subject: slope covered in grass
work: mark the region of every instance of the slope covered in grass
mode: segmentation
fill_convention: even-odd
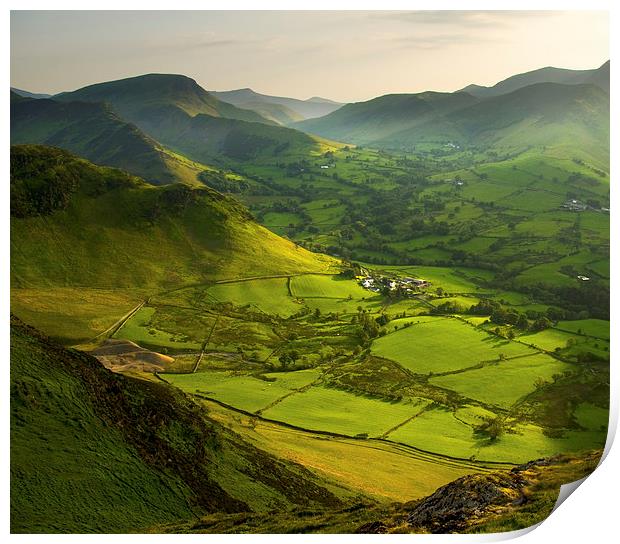
[[[317,147],[316,141],[307,135],[297,131],[279,126],[254,111],[243,109],[221,101],[203,89],[193,80],[185,76],[165,74],[150,74],[126,79],[93,85],[68,93],[57,94],[55,99],[65,101],[106,102],[123,118],[134,123],[148,134],[162,143],[185,154],[191,158],[202,162],[251,159],[261,155],[281,155],[292,151],[309,152]]]
[[[136,126],[123,120],[106,105],[101,103],[69,102],[65,103],[50,99],[16,99],[12,97],[11,104],[11,144],[43,144],[61,147],[86,158],[97,164],[118,167],[141,177],[154,184],[164,184],[179,181],[197,183],[197,176],[205,167],[170,152],[153,139],[145,134]]]
[[[62,286],[159,288],[223,278],[227,279],[305,271],[324,271],[337,261],[307,251],[257,225],[240,204],[207,188],[193,189],[182,184],[154,187],[118,170],[97,167],[64,151],[38,146],[14,146],[12,150],[11,195],[11,263],[12,287]]]
[[[186,76],[173,74],[146,74],[139,76],[90,85],[72,92],[61,93],[55,97],[62,101],[108,102],[122,115],[128,118],[141,118],[149,115],[150,109],[159,106],[174,106],[191,116],[205,114],[216,117],[223,117],[253,122],[268,122],[255,112],[243,109],[222,101],[206,91],[194,80]]]
[[[387,95],[365,102],[347,105],[324,117],[295,124],[298,128],[324,137],[383,148],[411,150],[421,143],[467,146],[484,146],[507,152],[523,151],[532,148],[564,148],[608,171],[609,135],[609,94],[598,86],[591,84],[569,85],[554,83],[536,83],[496,97],[477,98],[465,92],[449,93],[424,93],[404,95]]]
[[[341,501],[324,487],[322,482],[298,465],[282,462],[244,442],[207,417],[205,411],[176,389],[166,385],[129,378],[110,372],[87,354],[62,348],[13,317],[11,323],[11,530],[16,533],[115,532],[141,531],[158,524],[187,521],[207,512],[237,512],[285,510],[293,506],[323,508],[341,505]]]

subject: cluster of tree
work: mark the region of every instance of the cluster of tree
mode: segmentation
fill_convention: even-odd
[[[289,366],[294,364],[300,357],[299,351],[295,350],[290,350],[279,355],[278,359],[281,364],[282,368],[286,370]]]
[[[219,192],[228,193],[240,194],[248,191],[249,185],[245,180],[234,180],[230,179],[223,173],[219,171],[205,170],[198,175],[199,180],[209,187]]]
[[[358,314],[352,318],[352,322],[358,324],[360,328],[359,338],[364,346],[372,339],[385,334],[385,330],[381,331],[381,327],[385,325],[389,322],[389,317],[383,313],[375,318],[369,313],[365,311],[362,307],[358,307]]]

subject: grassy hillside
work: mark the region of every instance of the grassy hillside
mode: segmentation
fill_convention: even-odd
[[[476,103],[477,99],[466,93],[447,93],[425,92],[417,94],[402,94],[386,95],[364,102],[349,104],[322,118],[300,122],[294,126],[306,131],[337,140],[362,144],[370,144],[377,141],[387,139],[396,134],[406,130],[415,130],[423,134],[422,138],[430,136],[421,127],[432,130],[432,135],[449,139],[458,135],[451,126],[441,120],[442,116],[454,110]],[[432,128],[428,123],[433,120]]]
[[[162,384],[128,378],[109,372],[95,359],[83,353],[62,348],[16,318],[11,319],[11,531],[16,533],[123,532],[142,531],[155,524],[188,521],[206,512],[237,512],[285,510],[291,507],[322,508],[343,505],[338,498],[322,486],[322,482],[298,465],[282,462],[244,442],[207,417],[205,411],[175,389]]]
[[[61,147],[78,154],[98,164],[117,167],[140,176],[154,184],[163,184],[181,181],[196,184],[198,175],[204,167],[167,150],[133,124],[128,123],[117,116],[110,107],[101,103],[71,102],[64,103],[49,99],[15,99],[12,95],[11,106],[11,144],[43,144]]]
[[[525,148],[533,146],[556,145],[569,145],[595,153],[596,148],[600,150],[598,157],[602,161],[608,160],[609,130],[609,96],[602,90],[592,85],[563,85],[552,83],[543,83],[529,86],[508,94],[488,99],[480,103],[450,114],[449,119],[456,124],[467,140],[490,144],[499,147]]]
[[[314,139],[300,132],[282,127],[253,111],[240,108],[219,100],[203,89],[193,80],[184,76],[161,74],[150,74],[131,78],[89,86],[70,93],[62,93],[54,98],[65,101],[107,102],[124,119],[136,124],[142,130],[163,144],[198,161],[224,163],[255,158],[262,155],[275,157],[292,153],[308,153],[320,147]]]
[[[419,500],[369,508],[306,512],[301,517],[287,511],[267,516],[259,514],[214,514],[203,516],[198,522],[157,527],[159,531],[170,533],[229,533],[233,532],[268,533],[285,532],[290,533],[375,534],[440,533],[499,533],[527,528],[543,521],[551,514],[562,484],[583,478],[594,470],[600,457],[600,450],[577,456],[559,456],[522,465],[509,472],[498,471],[491,474],[465,476],[440,488],[434,493]]]
[[[387,95],[366,102],[348,105],[325,117],[295,124],[299,128],[329,138],[383,148],[409,151],[424,150],[427,144],[446,146],[457,146],[466,150],[479,149],[490,149],[497,153],[519,153],[535,147],[543,154],[547,148],[563,148],[604,170],[608,171],[609,135],[609,94],[594,85],[565,85],[553,83],[538,83],[499,96],[479,99],[465,93],[423,93],[415,95]]]
[[[124,117],[133,120],[142,119],[153,108],[159,106],[174,106],[192,117],[199,114],[204,114],[216,117],[223,117],[253,122],[268,122],[255,112],[241,109],[220,100],[203,89],[192,79],[183,75],[163,74],[147,74],[134,77],[91,85],[72,92],[62,93],[56,96],[57,100],[69,101],[108,102]]]
[[[39,146],[17,146],[12,148],[11,195],[12,277],[13,287],[55,286],[124,287],[151,287],[189,283],[214,279],[300,271],[322,271],[336,261],[310,253],[258,226],[241,205],[207,188],[192,189],[182,184],[157,188],[117,170],[95,166],[66,152]]]

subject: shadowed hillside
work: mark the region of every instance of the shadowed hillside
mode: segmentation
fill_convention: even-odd
[[[208,418],[206,412],[177,389],[162,384],[129,378],[111,372],[89,355],[60,347],[13,316],[11,322],[11,531],[16,533],[119,532],[142,531],[155,524],[194,519],[207,512],[244,512],[297,507],[331,507],[343,504],[311,474],[298,465],[283,462],[253,447]]]
[[[61,147],[78,154],[98,164],[117,167],[140,176],[154,184],[162,184],[184,181],[197,184],[197,174],[205,168],[168,151],[134,125],[123,120],[106,105],[99,103],[75,102],[60,102],[50,99],[28,99],[12,94],[11,105],[11,143],[16,144],[43,144]]]
[[[281,155],[293,152],[311,152],[317,147],[315,140],[303,133],[282,127],[251,110],[242,109],[217,99],[203,89],[193,80],[184,76],[159,74],[152,74],[94,85],[69,93],[58,94],[55,99],[67,101],[107,102],[120,115],[168,147],[181,152],[191,158],[202,162],[252,159],[260,155]]]
[[[242,108],[251,109],[260,113],[274,111],[274,106],[281,114],[277,121],[283,124],[287,124],[296,121],[324,116],[336,110],[343,104],[318,97],[302,100],[285,97],[272,96],[258,93],[248,88],[229,91],[211,91],[211,94],[222,100]]]

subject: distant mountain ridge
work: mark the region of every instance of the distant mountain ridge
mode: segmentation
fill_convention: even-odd
[[[225,101],[242,108],[254,109],[259,104],[277,105],[295,113],[295,116],[291,116],[289,120],[282,124],[288,124],[300,120],[321,117],[330,113],[340,108],[343,104],[334,101],[319,97],[315,97],[305,100],[261,94],[256,92],[249,88],[228,91],[211,91],[211,94]]]
[[[493,86],[489,87],[471,84],[456,92],[467,92],[480,98],[495,96],[512,92],[526,86],[538,83],[557,83],[570,85],[583,84],[592,84],[608,92],[610,83],[610,61],[607,61],[597,69],[581,70],[576,70],[547,67],[512,76],[499,82]]]
[[[222,101],[198,85],[195,80],[183,75],[169,74],[146,74],[129,78],[90,85],[71,92],[64,92],[54,96],[56,100],[67,101],[109,102],[119,114],[130,120],[139,119],[157,107],[175,107],[192,117],[202,113],[214,117],[223,117],[251,122],[259,122],[273,124],[255,112],[242,109]]]
[[[499,146],[505,151],[523,150],[535,146],[545,147],[562,146],[585,154],[601,168],[608,170],[609,152],[609,93],[591,81],[605,81],[605,70],[609,69],[609,64],[587,74],[588,83],[563,83],[545,82],[530,84],[496,96],[479,97],[467,92],[443,93],[429,92],[413,94],[387,95],[364,102],[349,104],[322,118],[295,123],[293,127],[327,138],[386,149],[406,150],[424,142],[436,145]]]
[[[22,97],[39,99],[42,98],[49,98],[53,95],[42,93],[33,93],[26,90],[20,89],[14,87],[10,87],[11,92]]]
[[[202,162],[214,161],[219,162],[227,159],[248,160],[259,154],[278,155],[291,148],[303,148],[309,151],[316,147],[316,141],[306,134],[286,128],[254,111],[237,107],[221,100],[206,91],[193,80],[185,76],[165,74],[148,74],[125,79],[93,85],[68,93],[57,94],[53,99],[61,101],[79,101],[108,103],[123,118],[135,124],[144,132],[166,146],[183,153],[192,159]]]
[[[477,103],[478,99],[467,93],[452,93],[425,92],[414,94],[392,94],[379,97],[363,102],[348,104],[325,117],[304,121],[293,125],[297,128],[338,140],[361,144],[370,144],[388,139],[394,134],[407,130],[421,129],[428,123],[452,111]],[[442,123],[429,128],[434,132],[443,131],[448,138],[454,136],[452,128]]]

